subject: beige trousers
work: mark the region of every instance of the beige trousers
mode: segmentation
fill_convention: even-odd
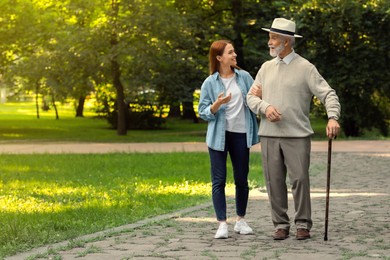
[[[311,137],[301,138],[285,138],[261,137],[261,146],[262,152],[263,168],[271,209],[272,219],[275,229],[290,229],[290,220],[287,213],[288,209],[288,193],[286,181],[287,173],[289,177],[294,203],[295,211],[295,218],[294,220],[296,228],[304,228],[310,230],[312,226],[309,172],[311,145]]]

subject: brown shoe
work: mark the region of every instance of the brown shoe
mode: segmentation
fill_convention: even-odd
[[[296,238],[298,240],[305,240],[310,238],[310,231],[306,229],[297,229]]]
[[[283,229],[279,229],[274,233],[273,238],[275,240],[284,240],[289,237],[289,230]]]

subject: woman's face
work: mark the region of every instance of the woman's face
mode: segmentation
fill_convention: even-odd
[[[217,56],[219,63],[220,61],[221,66],[235,66],[237,65],[237,61],[236,59],[237,55],[232,44],[227,44],[222,55],[223,56]]]

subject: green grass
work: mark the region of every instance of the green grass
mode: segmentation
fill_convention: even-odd
[[[209,159],[207,153],[130,154],[118,153],[116,154],[87,154],[83,155],[63,154],[21,155],[1,155],[0,160],[0,259],[4,256],[46,244],[74,238],[101,230],[133,222],[148,217],[166,213],[205,202],[210,200],[210,190]],[[263,186],[261,172],[260,156],[251,156],[251,187]],[[228,193],[233,194],[233,183],[230,164],[229,164]]]
[[[12,103],[0,104],[0,142],[59,142],[57,141],[66,142],[205,142],[207,123],[201,120],[199,124],[195,124],[190,121],[179,120],[168,120],[165,130],[160,130],[139,131],[135,130],[129,131],[126,136],[118,136],[116,130],[112,129],[105,119],[98,118],[91,110],[87,108],[83,118],[76,118],[73,107],[69,104],[59,105],[59,120],[55,120],[55,115],[53,110],[40,112],[39,120],[36,115],[34,103]]]
[[[46,244],[70,239],[112,227],[130,223],[149,217],[174,211],[211,200],[210,193],[209,159],[207,153],[132,154],[99,154],[77,155],[66,154],[54,155],[0,155],[0,258]],[[69,105],[59,105],[59,120],[55,119],[54,111],[40,112],[40,119],[36,118],[34,103],[0,103],[0,143],[25,142],[177,142],[183,141],[192,142],[205,142],[206,123],[195,124],[180,120],[168,120],[167,130],[151,131],[129,131],[127,136],[118,136],[104,119],[97,119],[91,111],[87,109],[84,118],[75,118],[73,108]],[[262,186],[260,156],[254,156],[251,162],[253,173],[251,179],[251,186]],[[233,193],[230,165],[228,192]]]

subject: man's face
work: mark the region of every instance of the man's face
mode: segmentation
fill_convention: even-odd
[[[269,34],[269,38],[268,45],[270,49],[270,55],[273,57],[280,56],[280,52],[281,53],[284,51],[285,47],[285,41],[280,35],[270,32]]]

